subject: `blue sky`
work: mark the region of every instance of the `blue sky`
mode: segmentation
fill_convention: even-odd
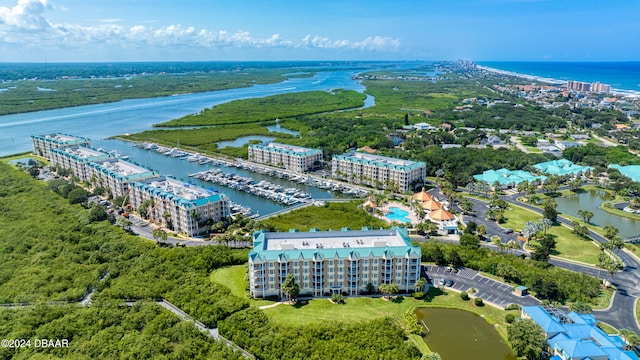
[[[595,61],[640,60],[640,1],[636,0],[476,0],[340,0],[309,1],[301,0],[71,0],[0,0],[0,62],[48,61],[170,61],[237,60],[359,60],[394,59],[447,60],[464,59],[480,61],[512,60],[533,61]]]

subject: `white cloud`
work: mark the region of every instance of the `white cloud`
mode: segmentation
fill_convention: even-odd
[[[17,5],[11,8],[4,7],[0,7],[0,27],[15,31],[29,31],[27,32],[47,30],[51,26],[44,16],[45,9],[50,9],[51,7],[46,0],[19,0]]]
[[[300,40],[285,39],[277,33],[264,37],[254,37],[250,32],[241,30],[230,32],[223,30],[214,31],[176,24],[160,27],[152,27],[148,24],[154,21],[145,21],[146,25],[136,25],[127,27],[119,24],[122,19],[101,19],[97,24],[90,26],[63,23],[53,24],[45,17],[45,11],[55,9],[45,0],[19,0],[17,5],[11,8],[0,7],[0,49],[3,44],[21,45],[27,48],[40,49],[85,49],[92,46],[108,45],[116,50],[145,46],[154,48],[169,47],[183,48],[188,47],[211,49],[228,47],[241,48],[351,49],[360,50],[394,51],[400,47],[400,40],[388,37],[371,36],[359,41],[344,39],[333,40],[324,36],[308,35]]]

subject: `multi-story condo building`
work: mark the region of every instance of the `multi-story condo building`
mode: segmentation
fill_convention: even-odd
[[[99,184],[109,189],[113,197],[128,196],[129,189],[131,183],[157,177],[159,174],[136,164],[117,158],[112,158],[106,160],[87,163],[88,176],[91,178],[95,175]]]
[[[321,168],[323,159],[321,150],[271,142],[267,144],[251,144],[248,148],[248,160],[262,164],[280,167],[297,172],[305,172]]]
[[[269,232],[254,232],[254,248],[249,254],[249,282],[251,295],[255,297],[284,296],[281,286],[288,274],[292,274],[299,287],[301,295],[318,296],[328,296],[338,292],[348,295],[357,295],[366,290],[369,283],[376,288],[383,284],[396,283],[401,292],[415,291],[415,282],[419,279],[420,271],[421,248],[412,245],[405,229],[395,228],[384,230],[368,230],[364,227],[363,230],[323,231],[277,233]]]
[[[89,146],[89,140],[85,138],[59,133],[51,133],[53,134],[37,135],[31,136],[33,149],[34,154],[50,159],[51,157],[51,149],[62,148],[79,145],[85,146]]]
[[[399,192],[405,192],[410,190],[410,184],[415,181],[424,179],[426,175],[426,163],[356,152],[352,152],[342,155],[334,155],[332,159],[332,176],[339,179],[358,184],[363,184],[380,188],[387,187],[389,183],[396,184]]]
[[[148,215],[151,220],[159,223],[163,223],[169,228],[192,237],[206,230],[204,223],[216,222],[230,216],[230,210],[229,201],[226,195],[211,191],[167,177],[162,176],[135,182],[130,185],[130,205],[137,210],[145,200],[150,200]]]
[[[94,149],[82,146],[71,146],[73,147],[61,148],[54,148],[50,150],[50,160],[52,165],[57,165],[67,169],[71,169],[74,175],[78,177],[82,181],[92,182],[91,175],[94,173],[89,170],[88,163],[105,161],[111,159],[111,155]]]

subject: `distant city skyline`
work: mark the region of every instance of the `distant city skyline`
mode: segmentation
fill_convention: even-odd
[[[85,1],[71,0],[0,0],[0,62],[87,62],[146,61],[270,60],[446,60],[463,59],[481,61],[640,61],[640,50],[635,46],[640,40],[640,1],[620,0],[613,3],[596,0],[478,0],[434,1],[400,0],[396,1],[362,0],[343,1],[329,0],[314,2],[275,0],[271,1],[243,0],[234,1],[104,0]]]

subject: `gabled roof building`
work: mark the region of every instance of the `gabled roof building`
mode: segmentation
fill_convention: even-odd
[[[369,230],[363,227],[363,230],[352,231],[347,229],[340,231],[317,231],[303,232],[291,231],[287,233],[261,232],[254,233],[254,248],[249,254],[249,282],[251,295],[255,297],[283,296],[281,285],[288,274],[293,274],[296,283],[300,286],[300,294],[311,296],[329,296],[335,293],[341,293],[347,295],[357,295],[366,290],[368,283],[377,288],[383,284],[396,283],[401,293],[415,290],[415,282],[419,279],[420,271],[421,248],[412,245],[405,229],[395,228],[383,230]]]
[[[617,335],[608,335],[596,326],[597,321],[593,315],[587,314],[580,314],[573,312],[567,313],[551,306],[524,306],[522,310],[522,317],[531,319],[537,323],[545,333],[550,352],[552,356],[550,360],[639,360],[634,351],[624,350],[626,343]]]

